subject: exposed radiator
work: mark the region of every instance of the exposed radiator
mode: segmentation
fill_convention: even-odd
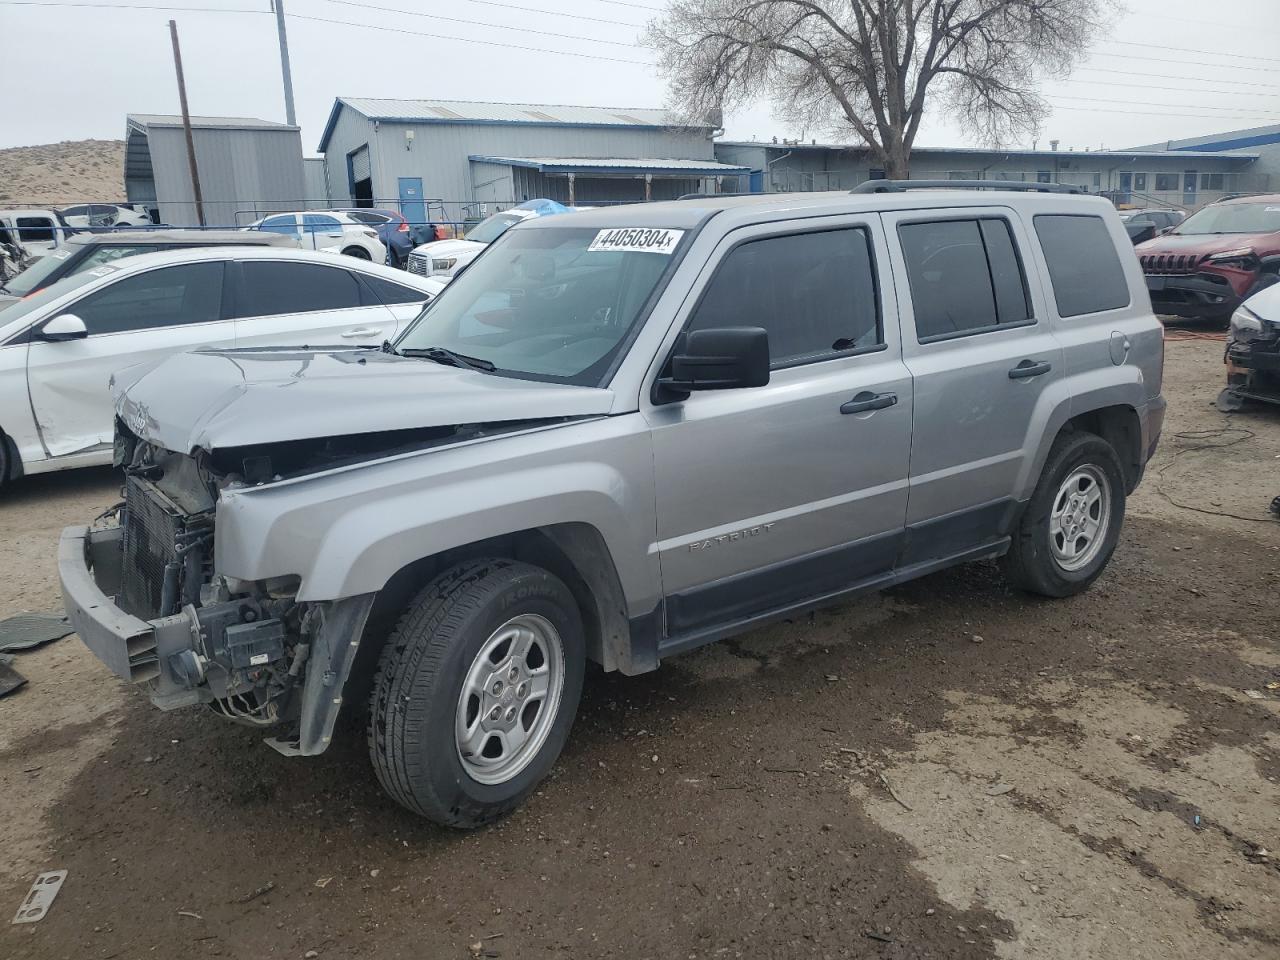
[[[117,602],[126,611],[143,619],[151,619],[172,613],[173,609],[164,610],[165,582],[169,577],[171,608],[181,580],[182,562],[178,548],[179,539],[186,533],[188,517],[151,482],[135,474],[127,475],[125,486],[125,505],[122,519],[123,533],[123,564],[120,592]]]

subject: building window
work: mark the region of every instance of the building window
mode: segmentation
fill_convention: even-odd
[[[1101,189],[1101,172],[1095,172],[1092,176],[1092,184],[1095,189]]]
[[[1225,189],[1224,176],[1222,173],[1206,173],[1201,175],[1201,181],[1200,186],[1201,190],[1221,191]]]
[[[1167,192],[1179,190],[1179,175],[1175,173],[1157,173],[1155,176],[1155,190],[1158,192]]]
[[[886,171],[881,168],[871,168],[869,172],[869,180],[882,180],[886,179]]]
[[[1141,192],[1147,189],[1147,173],[1135,173],[1133,176],[1133,190]]]
[[[1037,182],[1044,183],[1051,183],[1051,171],[1043,171],[1037,171]]]

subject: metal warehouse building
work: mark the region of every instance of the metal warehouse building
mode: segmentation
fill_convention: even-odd
[[[1238,138],[1235,149],[1226,149],[1222,138],[1204,138],[1202,146],[1191,142],[1112,151],[1002,150],[916,147],[911,156],[912,179],[989,179],[1072,184],[1092,193],[1103,194],[1124,205],[1194,208],[1236,192],[1263,192],[1272,188],[1273,177],[1253,139]],[[784,192],[851,188],[868,179],[884,178],[885,173],[865,148],[847,145],[810,143],[717,142],[715,156],[723,162],[747,167],[750,171],[738,189],[756,192]],[[1280,135],[1275,136],[1277,157],[1280,161]]]
[[[747,168],[715,159],[713,137],[719,132],[712,125],[680,126],[661,110],[432,100],[345,98],[336,99],[318,147],[325,159],[330,196],[335,205],[397,206],[410,220],[465,220],[524,200],[545,197],[568,203],[584,204],[669,199],[688,193],[714,190],[719,179],[747,174]]]
[[[299,127],[252,118],[192,117],[193,139],[202,191],[205,225],[238,227],[254,220],[260,211],[298,208],[306,194]],[[180,116],[129,114],[126,125],[125,183],[127,200],[158,211],[158,222],[179,226],[198,225],[183,125]]]

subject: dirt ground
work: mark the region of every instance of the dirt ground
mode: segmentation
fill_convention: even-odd
[[[1008,592],[990,564],[961,568],[670,660],[642,679],[590,674],[577,727],[554,774],[524,808],[496,827],[475,834],[450,833],[414,819],[379,794],[356,728],[321,759],[284,759],[253,735],[196,710],[160,714],[70,638],[19,658],[30,685],[0,704],[0,906],[14,911],[37,871],[65,867],[71,873],[48,917],[34,925],[0,927],[0,958],[170,958],[631,958],[806,957],[1276,960],[1280,948],[1280,688],[1280,528],[1265,511],[1280,489],[1280,409],[1254,409],[1226,418],[1209,405],[1223,379],[1220,342],[1169,342],[1165,392],[1172,402],[1160,455],[1136,497],[1111,570],[1084,596],[1051,603]],[[60,526],[88,519],[114,499],[107,472],[81,472],[24,483],[0,502],[0,615],[58,607],[53,546]]]
[[[0,205],[11,206],[15,204],[60,207],[77,203],[122,201],[125,195],[122,175],[124,159],[124,141],[83,140],[31,146],[0,149]]]

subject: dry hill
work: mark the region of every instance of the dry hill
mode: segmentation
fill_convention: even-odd
[[[124,200],[123,175],[124,142],[116,140],[82,140],[14,148],[0,149],[0,205],[62,206],[87,201],[112,202]]]

